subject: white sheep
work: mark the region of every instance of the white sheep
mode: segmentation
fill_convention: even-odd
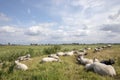
[[[109,44],[108,43],[107,47],[110,48],[113,46]]]
[[[58,59],[50,57],[46,57],[42,59],[41,62],[41,63],[46,62],[59,62],[61,60],[59,59]]]
[[[88,70],[93,70],[93,67],[91,63],[89,63],[85,65],[85,69]],[[96,58],[95,59],[94,57],[93,62],[101,62]]]
[[[96,48],[95,48],[93,52],[96,53],[94,52],[99,52],[103,49],[99,47],[98,47]]]
[[[31,56],[32,55],[28,54],[27,53],[26,58],[30,58]]]
[[[93,68],[95,72],[101,75],[107,75],[112,76],[116,75],[115,69],[110,65],[106,65],[98,62],[96,62],[92,65],[95,66]]]
[[[77,52],[75,51],[71,51],[69,52],[65,52],[65,56],[70,56],[75,55],[73,54]]]
[[[93,68],[92,64],[87,64],[86,63],[85,68],[88,72],[88,69],[90,71],[91,70],[92,72]]]
[[[86,49],[91,50],[91,48],[89,47]]]
[[[27,65],[24,64],[19,62],[18,60],[15,61],[16,67],[16,69],[23,70],[24,70],[24,71],[28,69]]]
[[[84,58],[84,56],[79,56],[77,60],[82,64],[86,65],[87,64],[92,64],[93,62],[93,60],[92,59]]]
[[[54,58],[59,59],[59,58],[60,57],[55,54],[51,54],[47,56],[50,57]]]
[[[31,58],[30,54],[26,54],[28,55],[18,57],[18,59],[16,60],[22,61],[26,60],[30,60],[30,56]]]
[[[88,54],[84,52],[77,52],[78,55],[83,56]]]
[[[92,70],[96,73],[100,74],[101,75],[107,75],[112,76],[116,75],[116,71],[115,71],[114,67],[113,67],[110,65],[106,65],[99,62],[95,62],[92,64],[88,64],[84,67],[88,70]]]
[[[60,56],[65,56],[65,52],[59,52],[55,55]]]
[[[85,50],[76,51],[77,54],[83,56],[83,55],[87,55],[87,51],[84,49]]]

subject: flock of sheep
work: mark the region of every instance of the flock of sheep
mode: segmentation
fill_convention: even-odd
[[[66,52],[58,52],[55,54],[51,54],[46,57],[42,58],[40,62],[40,63],[49,62],[61,62],[60,56],[72,56],[76,54],[77,56],[77,58],[76,58],[79,64],[80,64],[84,65],[86,70],[88,71],[92,71],[101,75],[107,75],[112,76],[116,75],[116,72],[113,66],[111,65],[115,63],[113,59],[112,61],[112,59],[99,61],[97,58],[91,59],[86,58],[83,56],[87,55],[87,50],[89,50],[92,48],[86,48],[83,50],[79,50],[81,51],[74,50]],[[16,68],[22,70],[26,70],[28,69],[27,65],[26,65],[22,63],[19,62],[25,60],[30,60],[30,54],[27,54],[27,55],[19,57],[18,58],[15,62],[16,66]],[[107,48],[111,48],[112,46],[110,45],[106,45],[108,46],[98,47],[100,48],[96,47],[93,52],[97,52],[103,50]]]
[[[109,48],[113,47],[110,45],[106,45],[108,46],[97,47],[95,48],[93,52],[95,52],[93,53],[99,52],[108,48]]]

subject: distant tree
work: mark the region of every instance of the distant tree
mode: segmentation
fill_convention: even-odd
[[[11,45],[9,41],[8,45]]]

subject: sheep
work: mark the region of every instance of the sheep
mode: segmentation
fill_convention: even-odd
[[[55,55],[60,56],[65,56],[65,53],[63,52],[59,52]]]
[[[88,54],[86,50],[85,49],[83,50],[76,51],[77,55],[80,56],[87,55]]]
[[[96,62],[92,65],[95,66],[93,68],[95,72],[101,75],[107,75],[112,76],[116,75],[115,69],[110,65],[106,65],[98,62]]]
[[[101,62],[96,58],[95,59],[94,57],[93,62]]]
[[[85,69],[88,71],[93,71],[93,65],[89,63],[90,64],[86,64],[85,67]]]
[[[46,57],[42,59],[41,62],[41,63],[46,62],[59,62],[61,60],[59,59],[58,59],[50,57]]]
[[[91,50],[91,48],[89,47],[87,47],[83,49],[87,50]]]
[[[69,52],[65,52],[65,56],[71,56],[75,54],[76,53],[78,52],[75,51],[71,51]]]
[[[78,62],[84,65],[88,64],[91,63],[89,64],[93,63],[93,60],[92,59],[84,58],[84,56],[78,56],[77,61],[78,59]]]
[[[27,65],[24,64],[19,62],[17,59],[15,62],[16,66],[16,70],[17,69],[25,71],[28,69]]]
[[[55,54],[51,54],[47,56],[50,57],[54,58],[59,59],[59,58],[60,57]]]
[[[113,46],[109,44],[108,43],[107,48],[111,48]]]
[[[110,60],[105,60],[99,61],[104,64],[109,65],[115,64],[115,61],[112,59],[108,59]]]
[[[27,53],[26,58],[30,58],[31,56],[32,55],[28,54]]]
[[[81,52],[77,52],[78,56],[83,56],[88,54],[89,53]]]
[[[108,47],[106,46],[102,46],[103,49],[106,49]]]
[[[1,61],[0,66],[4,64],[2,63]]]
[[[106,65],[99,62],[95,62],[91,64],[86,64],[86,67],[85,65],[86,70],[92,70],[96,73],[100,74],[101,75],[108,75],[114,77],[112,76],[116,75],[116,71],[115,71],[114,67],[113,67],[110,65]]]
[[[94,52],[99,52],[103,49],[98,47],[96,48],[95,48],[93,52],[96,53]]]
[[[17,61],[18,60],[20,61],[29,60],[31,56],[29,55],[31,54],[26,54],[28,55],[18,57]]]

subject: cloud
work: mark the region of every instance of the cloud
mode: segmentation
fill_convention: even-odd
[[[120,33],[120,24],[105,24],[107,25],[102,25],[102,26],[101,30],[106,31],[110,31],[116,33]]]
[[[22,29],[18,28],[17,28],[9,26],[4,26],[0,28],[0,33],[13,33],[18,32]]]
[[[48,29],[40,26],[33,26],[29,28],[28,29],[25,33],[26,35],[33,36],[43,35],[47,34]]]
[[[49,34],[50,30],[51,32],[50,28],[56,25],[56,23],[44,23],[40,24],[37,24],[39,25],[29,27],[25,33],[27,35],[32,36],[45,35]]]
[[[118,18],[119,18],[120,14],[120,9],[116,14],[112,15],[109,16],[109,19],[114,20]]]
[[[10,21],[11,19],[9,17],[2,13],[0,13],[0,21]]]

